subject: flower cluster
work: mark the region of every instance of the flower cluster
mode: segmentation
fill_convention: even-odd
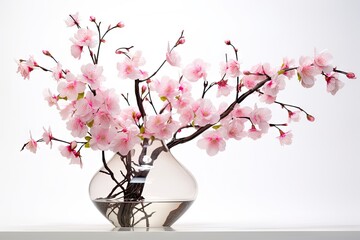
[[[30,140],[23,147],[35,153],[39,142],[44,142],[51,145],[53,141],[61,142],[60,151],[63,156],[70,159],[72,163],[82,165],[80,150],[84,147],[102,151],[110,150],[125,156],[137,144],[150,139],[159,139],[166,142],[168,149],[199,137],[197,145],[211,156],[225,150],[227,140],[231,139],[240,140],[244,138],[259,139],[272,128],[279,132],[278,139],[281,145],[291,144],[293,134],[283,129],[289,123],[299,121],[302,113],[310,121],[314,121],[314,117],[298,106],[278,101],[278,94],[285,89],[287,81],[296,76],[303,87],[308,88],[313,87],[318,77],[322,77],[325,81],[327,91],[333,95],[345,85],[340,79],[341,74],[350,79],[356,78],[354,73],[340,70],[333,66],[333,58],[329,51],[315,52],[313,56],[301,56],[297,65],[294,59],[283,58],[281,65],[276,67],[265,64],[258,64],[244,71],[238,60],[238,50],[229,39],[224,42],[234,54],[234,58],[227,57],[220,65],[217,80],[211,82],[208,73],[210,64],[199,58],[183,66],[180,55],[174,49],[186,43],[183,31],[171,48],[170,43],[164,53],[164,60],[152,74],[146,70],[145,59],[140,51],[134,51],[132,47],[120,47],[114,51],[119,58],[117,63],[118,81],[133,81],[135,86],[133,98],[127,93],[119,93],[117,89],[108,89],[104,87],[104,68],[99,64],[100,46],[106,43],[105,37],[111,30],[125,27],[122,21],[109,27],[102,33],[101,24],[91,15],[90,22],[95,26],[96,32],[87,27],[81,27],[78,14],[73,14],[65,21],[68,27],[76,27],[77,29],[71,41],[70,52],[75,59],[85,59],[80,71],[69,71],[47,50],[42,51],[44,55],[53,59],[55,63],[53,67],[47,68],[38,64],[33,57],[18,62],[18,71],[25,79],[29,79],[33,70],[38,69],[51,73],[56,89],[55,93],[49,89],[44,92],[45,99],[50,107],[56,107],[71,134],[76,140],[66,141],[55,138],[50,129],[44,131],[42,138],[36,141],[30,136]],[[286,119],[282,124],[271,123],[272,113],[269,107],[277,105],[286,111]],[[166,63],[183,74],[179,77],[159,76],[159,72]],[[258,102],[251,106],[246,106],[241,102],[251,95],[258,95]],[[214,91],[217,97],[229,101],[217,105],[208,96],[209,91]],[[191,87],[199,83],[203,90],[201,94],[194,94]],[[131,100],[137,104],[130,104]],[[88,56],[83,55],[88,52]]]

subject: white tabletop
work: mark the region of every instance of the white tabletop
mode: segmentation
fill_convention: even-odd
[[[215,239],[240,239],[263,240],[270,240],[274,239],[279,240],[297,240],[301,239],[332,240],[360,239],[360,226],[319,227],[299,228],[251,228],[247,229],[235,226],[198,225],[175,225],[171,228],[152,228],[148,229],[144,228],[127,228],[118,229],[114,228],[110,225],[48,225],[44,226],[10,226],[0,229],[0,239],[9,240],[14,239],[21,239],[30,240],[35,239],[39,240],[58,239],[82,239],[91,240],[95,239],[110,240],[115,240],[124,239],[128,240],[157,239],[161,240],[196,239],[210,240]]]

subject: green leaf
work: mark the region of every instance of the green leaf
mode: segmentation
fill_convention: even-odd
[[[298,80],[301,81],[301,77],[299,73],[297,73]]]
[[[164,96],[163,96],[159,98],[163,101],[166,101],[168,99]]]
[[[88,141],[85,145],[85,148],[90,148],[90,143]]]
[[[85,138],[88,142],[92,139],[91,136],[86,136]]]
[[[285,73],[285,70],[279,70],[278,73],[280,75]]]
[[[143,125],[140,129],[140,132],[141,134],[145,133],[145,129]]]
[[[220,128],[222,125],[220,124],[219,125],[215,125],[211,127],[216,130]]]
[[[93,121],[87,122],[87,126],[90,128],[93,126],[94,122],[94,120],[91,120]]]
[[[84,92],[80,93],[79,92],[77,99],[78,100],[82,99],[83,97],[84,99],[84,94],[85,96]]]

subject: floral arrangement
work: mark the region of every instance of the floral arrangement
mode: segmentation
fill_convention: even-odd
[[[33,57],[18,61],[18,71],[24,79],[29,79],[33,70],[40,70],[50,73],[57,88],[57,93],[46,90],[45,99],[51,107],[57,108],[75,140],[67,141],[57,138],[49,129],[45,129],[41,138],[36,140],[30,135],[30,140],[23,147],[36,154],[39,142],[44,142],[51,147],[54,141],[62,144],[59,148],[61,155],[69,159],[71,164],[78,164],[82,167],[81,151],[85,148],[103,151],[110,150],[123,156],[128,154],[135,144],[143,143],[150,140],[157,139],[165,141],[168,149],[200,137],[196,144],[211,156],[225,150],[226,141],[230,139],[240,140],[244,138],[259,139],[272,128],[279,132],[278,139],[281,145],[291,144],[293,135],[291,131],[285,130],[290,122],[298,122],[303,113],[309,121],[314,121],[314,117],[298,106],[279,101],[277,97],[278,93],[283,90],[290,79],[296,78],[302,87],[311,88],[319,76],[325,80],[326,90],[333,95],[345,85],[339,79],[342,74],[349,79],[356,79],[356,74],[338,69],[332,62],[333,56],[326,50],[319,52],[315,51],[314,56],[302,56],[297,64],[293,59],[284,58],[279,67],[273,67],[268,64],[258,64],[248,69],[243,69],[239,62],[237,49],[229,39],[225,41],[232,53],[233,57],[226,56],[220,67],[219,76],[210,78],[215,80],[210,82],[207,72],[210,65],[201,59],[196,59],[182,67],[180,55],[175,51],[186,43],[183,31],[176,41],[164,51],[164,60],[155,71],[145,70],[145,60],[140,51],[134,51],[135,47],[120,47],[114,51],[120,57],[117,66],[119,81],[134,81],[134,96],[127,93],[119,93],[117,89],[108,89],[103,86],[105,79],[100,60],[101,45],[106,45],[106,37],[112,30],[124,28],[124,24],[120,22],[103,30],[101,24],[93,15],[89,19],[95,30],[80,25],[78,13],[69,16],[66,22],[67,27],[78,28],[71,41],[71,54],[74,58],[84,60],[84,64],[79,71],[68,70],[47,50],[43,50],[44,55],[54,60],[54,66],[48,68],[39,64]],[[276,124],[271,122],[271,105],[284,109],[286,116],[284,123]],[[178,72],[182,73],[180,77],[159,76],[165,64],[171,65]],[[258,99],[265,107],[243,105],[243,100],[252,95],[257,95]],[[210,91],[215,91],[217,97],[226,101],[217,106],[208,97]],[[202,92],[193,93],[192,88],[196,84],[202,88]]]

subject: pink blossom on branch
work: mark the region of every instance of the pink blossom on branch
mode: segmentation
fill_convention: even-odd
[[[117,63],[117,68],[119,72],[119,77],[123,79],[127,79],[128,78],[132,80],[139,79],[143,77],[144,72],[143,72],[138,68],[141,66],[145,64],[145,60],[142,56],[142,53],[138,50],[133,56],[131,59],[127,58],[122,62],[121,63]]]
[[[60,63],[56,63],[58,64],[53,68],[51,69],[52,71],[52,75],[55,80],[58,81],[62,78],[64,78],[62,70],[62,65]]]
[[[18,63],[18,67],[17,72],[21,74],[24,79],[29,79],[30,75],[30,73],[37,65],[37,64],[32,56],[27,60],[19,60]]]
[[[52,148],[52,143],[53,137],[50,127],[49,127],[47,131],[45,128],[43,128],[44,132],[42,136],[43,141],[48,145],[49,144],[50,144],[50,148]]]
[[[78,94],[84,92],[85,90],[85,84],[77,80],[73,74],[69,73],[66,76],[66,81],[60,81],[57,89],[61,97],[67,97],[68,100],[72,101],[77,99],[78,98]]]
[[[218,89],[217,93],[217,97],[224,96],[228,96],[230,93],[235,87],[231,86],[228,84],[228,80],[219,80],[221,81],[217,82]]]
[[[135,128],[131,128],[126,131],[118,132],[114,138],[111,144],[110,149],[115,152],[118,152],[123,155],[127,155],[128,153],[136,144],[140,143],[140,137],[138,137],[138,132],[136,128],[135,126]]]
[[[80,154],[77,150],[76,152],[77,143],[74,141],[69,144],[70,145],[64,146],[59,146],[59,149],[62,156],[71,160],[70,163],[70,164],[74,164],[78,165],[82,168],[83,165],[82,162],[80,155]]]
[[[217,123],[220,119],[220,115],[215,107],[209,99],[200,99],[193,104],[193,108],[195,115],[195,119],[194,121],[195,125],[204,126],[208,124],[213,124]]]
[[[280,130],[279,129],[280,133],[280,136],[276,138],[278,138],[280,142],[280,143],[282,146],[285,145],[290,145],[292,143],[292,139],[293,135],[290,131],[288,132],[284,132]]]
[[[314,64],[319,68],[319,69],[325,73],[331,73],[333,69],[333,66],[331,65],[333,57],[329,51],[328,50],[324,50],[319,53],[318,54],[315,48]]]
[[[180,66],[181,58],[175,51],[170,49],[170,45],[168,43],[168,47],[166,55],[166,61],[172,66],[178,67]]]
[[[165,140],[171,138],[173,133],[177,130],[180,126],[178,122],[173,120],[170,113],[165,113],[167,114],[159,114],[154,116],[150,116],[146,122],[145,125],[145,133],[146,137],[150,137],[152,136],[158,139]]]
[[[240,69],[240,65],[238,61],[231,59],[226,63],[223,63],[221,67],[221,75],[227,74],[225,75],[228,77],[235,78],[240,76],[241,72]]]
[[[30,131],[30,139],[28,143],[26,145],[26,149],[27,149],[32,152],[35,153],[36,153],[38,147],[37,142],[38,141],[35,141],[32,137],[32,135]]]
[[[309,88],[313,86],[315,82],[315,76],[321,73],[321,69],[317,68],[314,64],[312,59],[310,57],[306,57],[302,56],[301,58],[300,56],[299,65],[301,65],[297,68],[299,79],[301,82],[302,86],[306,87],[304,88]]]
[[[112,128],[104,128],[97,126],[93,126],[90,131],[91,135],[91,139],[89,143],[91,148],[94,150],[100,150],[104,151],[109,149],[112,142],[116,134],[116,129]]]
[[[90,64],[84,65],[81,68],[82,75],[78,78],[84,83],[86,83],[90,85],[92,89],[94,89],[95,90],[100,88],[101,84],[105,79],[102,75],[103,69],[103,67],[89,63]]]
[[[79,24],[79,14],[77,11],[75,14],[71,14],[71,16],[67,16],[69,17],[65,20],[66,25],[69,27],[75,26],[75,25]]]
[[[183,74],[186,79],[192,82],[195,82],[202,78],[205,80],[206,80],[207,74],[207,68],[210,66],[202,60],[200,59],[196,59],[190,64],[185,67],[183,71]]]
[[[222,136],[221,132],[219,131],[210,131],[202,134],[202,138],[198,140],[197,145],[199,148],[204,149],[205,149],[207,153],[209,156],[213,156],[217,154],[220,151],[224,151],[226,146],[226,143]]]
[[[335,95],[339,89],[341,89],[344,85],[344,83],[343,82],[339,80],[339,74],[335,73],[330,73],[332,74],[326,74],[325,79],[327,83],[327,92],[329,92],[333,95]]]
[[[51,92],[50,89],[45,89],[43,93],[44,99],[49,103],[47,104],[51,107],[55,105],[57,108],[58,110],[59,108],[58,102],[59,98],[59,97]]]

